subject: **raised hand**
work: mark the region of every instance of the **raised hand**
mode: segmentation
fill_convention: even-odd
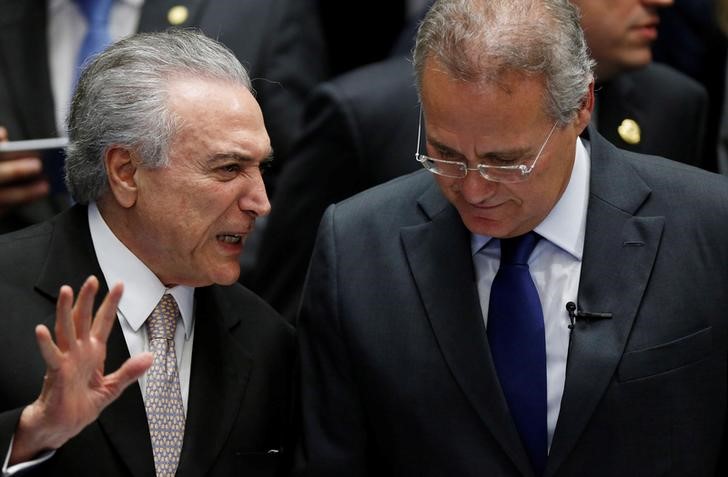
[[[130,358],[115,372],[104,376],[104,363],[106,355],[106,343],[115,320],[117,307],[123,292],[123,286],[119,283],[111,289],[92,320],[93,301],[99,287],[98,280],[92,276],[83,284],[74,305],[72,288],[65,286],[61,287],[56,307],[55,343],[48,329],[43,324],[36,327],[36,338],[47,368],[40,396],[22,412],[15,435],[9,464],[13,464],[30,460],[40,452],[58,448],[96,419],[103,409],[118,397],[127,386],[138,379],[152,365],[152,353],[142,353]]]

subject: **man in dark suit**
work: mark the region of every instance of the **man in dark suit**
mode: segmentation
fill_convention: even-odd
[[[285,472],[291,434],[291,373],[294,343],[292,328],[259,298],[236,283],[239,273],[239,255],[256,219],[270,210],[259,166],[271,155],[270,142],[246,72],[229,49],[197,33],[182,31],[139,35],[118,42],[95,59],[81,76],[69,120],[68,186],[78,204],[52,220],[2,237],[0,241],[0,299],[3,304],[0,338],[4,358],[0,371],[0,442],[5,467],[13,473],[26,464],[35,475],[278,475]],[[97,289],[110,295],[91,326],[91,302]],[[155,329],[159,317],[170,319],[164,326],[170,330],[160,351]],[[57,299],[55,342],[49,334]],[[83,285],[72,309],[72,290]],[[33,328],[41,353],[32,342]]]
[[[317,227],[326,207],[366,189],[419,168],[411,153],[411,148],[417,138],[418,102],[409,58],[398,57],[362,68],[323,84],[315,90],[306,108],[303,133],[281,174],[255,267],[249,274],[244,272],[243,281],[292,321],[295,317]],[[630,22],[654,10],[661,1],[618,0],[628,6],[627,15],[619,14],[604,28],[586,30],[586,37],[597,62],[596,108],[591,121],[610,142],[629,151],[658,155],[692,165],[700,164],[707,100],[704,90],[689,78],[667,67],[649,62],[649,40],[633,48],[647,52],[637,60],[627,61],[619,54],[622,38],[630,34]],[[594,22],[603,17],[604,2],[584,2],[582,22]],[[608,6],[607,11],[625,9]]]
[[[298,132],[304,101],[312,88],[326,76],[325,50],[315,10],[308,5],[314,0],[190,0],[183,2],[168,0],[145,0],[141,6],[120,5],[112,5],[110,24],[120,16],[128,23],[131,12],[124,10],[116,15],[114,7],[129,9],[139,18],[136,22],[118,27],[110,25],[112,32],[146,32],[163,30],[171,26],[200,28],[205,34],[220,41],[230,48],[249,70],[258,99],[265,116],[266,126],[279,163],[286,157]],[[52,11],[47,0],[5,0],[0,2],[0,103],[0,125],[5,127],[10,140],[31,139],[66,135],[63,120],[67,98],[72,88],[71,77],[64,80],[58,64],[68,52],[61,46],[59,53],[49,47],[49,43],[61,44],[51,31],[60,36],[73,49],[74,35],[56,29],[65,28],[82,31],[85,27],[74,1],[55,2],[52,8],[63,8],[64,12]],[[9,197],[0,190],[0,233],[14,230],[46,219],[68,206],[64,197],[53,197],[38,202],[38,197],[49,193],[37,180],[32,186],[15,187],[15,193]],[[70,18],[52,30],[51,23],[61,17],[60,12]],[[37,176],[39,162],[35,168],[26,167],[26,175],[30,178]],[[75,55],[71,54],[65,63],[69,71],[73,69]],[[265,181],[270,182],[277,172],[278,164],[273,163],[274,170]],[[0,187],[10,188],[3,180],[3,172],[0,167]]]
[[[625,152],[609,144],[589,125],[594,102],[592,66],[575,9],[566,0],[440,0],[428,14],[419,32],[414,61],[428,147],[418,158],[427,170],[394,180],[326,210],[311,262],[298,323],[301,362],[303,427],[299,465],[305,475],[491,475],[506,476],[725,475],[728,331],[724,311],[728,301],[728,180],[669,160]]]

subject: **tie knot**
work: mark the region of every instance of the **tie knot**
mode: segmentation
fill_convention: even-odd
[[[147,328],[149,335],[149,340],[160,339],[173,340],[178,319],[180,315],[177,304],[173,296],[169,294],[165,294],[154,309],[147,320]]]
[[[501,264],[518,265],[527,265],[528,260],[540,237],[539,235],[532,231],[520,236],[504,239],[500,239],[501,251]]]
[[[81,11],[87,20],[90,27],[97,28],[106,26],[113,1],[114,0],[75,0]]]

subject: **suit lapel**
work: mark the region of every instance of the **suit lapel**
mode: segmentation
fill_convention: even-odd
[[[650,190],[625,160],[616,157],[621,153],[597,135],[594,131],[589,131],[592,139],[590,198],[588,207],[585,244],[577,303],[581,310],[593,312],[610,312],[614,317],[592,322],[578,321],[572,333],[567,365],[566,380],[560,413],[549,458],[546,475],[553,475],[574,447],[612,379],[624,349],[650,275],[659,246],[663,228],[664,217],[635,217],[639,208],[648,198]]]
[[[51,137],[57,135],[48,61],[46,23],[46,2],[41,0],[13,1],[3,7],[2,20],[0,20],[0,67],[6,76],[9,100],[14,104],[19,120],[20,134],[25,138]]]
[[[196,290],[195,330],[189,393],[189,399],[184,441],[177,476],[195,476],[207,474],[226,442],[236,420],[254,364],[252,359],[234,340],[232,330],[239,325],[239,318],[246,310],[230,309],[230,305],[224,298],[219,287],[214,286]]]
[[[532,475],[529,462],[507,408],[491,358],[475,283],[475,278],[470,250],[470,237],[457,212],[441,195],[435,184],[420,198],[420,205],[432,220],[423,224],[402,228],[401,235],[407,258],[431,325],[443,355],[459,386],[491,433],[524,475]]]
[[[77,292],[87,277],[92,274],[99,278],[100,288],[96,298],[95,309],[99,306],[108,289],[97,261],[88,226],[86,207],[77,205],[53,220],[53,230],[46,262],[37,282],[36,289],[55,302],[61,285],[68,284]],[[145,410],[139,386],[135,383],[125,390],[122,395],[102,412],[97,421],[113,447],[128,467],[132,475],[139,476],[154,475],[154,466]],[[116,370],[129,356],[128,350],[120,325],[116,322],[107,343],[106,373]]]

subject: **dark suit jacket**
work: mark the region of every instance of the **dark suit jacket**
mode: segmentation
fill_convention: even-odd
[[[427,171],[421,171],[380,186],[328,209],[322,221],[307,280],[298,325],[302,369],[303,437],[301,453],[306,475],[533,476],[500,388],[490,353],[477,292],[468,232]],[[613,313],[612,320],[578,321],[571,335],[564,393],[545,476],[696,476],[725,475],[726,438],[728,320],[728,179],[660,158],[637,155],[616,149],[592,131],[590,192],[578,303],[582,310]]]
[[[185,436],[177,476],[279,475],[285,470],[291,436],[291,381],[294,342],[292,328],[260,299],[239,285],[230,287],[210,286],[195,291],[195,332]],[[37,323],[44,323],[53,330],[55,301],[61,284],[69,284],[77,291],[87,275],[94,274],[103,282],[99,300],[107,291],[91,242],[85,207],[77,206],[50,221],[0,238],[0,304],[0,347],[3,357],[0,366],[0,447],[3,460],[22,408],[36,398],[41,388],[44,366],[32,331]],[[154,476],[154,465],[145,412],[139,386],[135,383],[101,413],[99,418],[58,450],[48,462],[34,469],[33,475],[102,476]],[[117,322],[109,338],[106,365],[107,372],[115,370],[129,355],[121,329]]]
[[[414,158],[417,137],[418,101],[410,59],[401,57],[360,69],[322,85],[315,91],[306,111],[306,125],[301,139],[281,175],[271,214],[260,246],[257,266],[253,273],[243,281],[292,321],[295,317],[305,274],[313,247],[316,229],[326,207],[365,189],[421,168]],[[706,100],[702,88],[686,77],[663,66],[654,65],[637,72],[628,73],[611,84],[603,86],[597,94],[599,107],[598,126],[610,140],[626,145],[616,132],[622,120],[629,116],[642,126],[642,143],[629,147],[632,151],[660,155],[694,165],[700,155]]]
[[[281,160],[287,156],[298,132],[305,98],[317,83],[324,79],[327,70],[323,42],[316,14],[309,4],[315,0],[155,0],[146,0],[143,6],[137,31],[154,31],[168,28],[167,13],[172,6],[183,4],[189,9],[189,18],[181,27],[199,27],[206,35],[217,39],[229,47],[247,68],[253,82],[275,153]],[[0,83],[0,125],[7,127],[10,139],[17,140],[57,136],[48,60],[46,22],[46,0],[0,0]],[[61,204],[39,203],[0,220],[0,232],[14,230],[45,219],[61,209]]]
[[[634,71],[622,73],[609,82],[596,85],[597,114],[596,121],[599,132],[614,145],[630,151],[661,156],[683,163],[703,167],[703,149],[711,146],[704,143],[706,121],[709,103],[706,91],[700,84],[676,70],[658,63],[652,63],[645,67]],[[617,129],[626,117],[635,120],[641,128],[641,141],[637,144],[629,144],[620,137]]]

